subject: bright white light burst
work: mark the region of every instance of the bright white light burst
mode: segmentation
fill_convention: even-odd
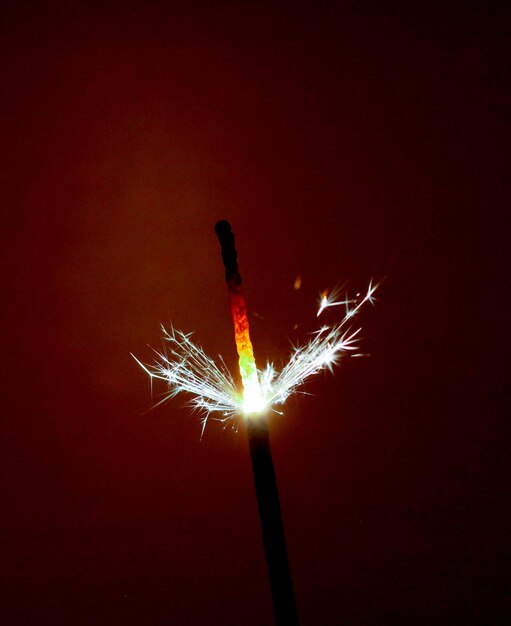
[[[243,393],[238,387],[223,361],[218,364],[190,339],[190,335],[172,328],[169,332],[163,327],[164,348],[160,351],[154,350],[157,358],[151,365],[142,364],[133,354],[133,357],[152,379],[161,379],[167,383],[168,391],[158,405],[182,392],[189,394],[191,408],[200,412],[203,432],[210,415],[224,422],[240,415],[245,415]],[[321,294],[318,316],[328,307],[345,305],[345,315],[341,321],[331,326],[324,326],[313,334],[313,338],[303,345],[295,347],[287,364],[278,372],[270,362],[263,371],[259,371],[260,386],[264,405],[260,409],[278,411],[278,407],[310,377],[325,369],[332,371],[343,356],[356,350],[360,328],[354,330],[346,326],[366,302],[374,303],[373,295],[378,285],[373,285],[371,281],[364,297],[357,293],[357,298],[336,301],[335,289],[329,297],[326,293]]]

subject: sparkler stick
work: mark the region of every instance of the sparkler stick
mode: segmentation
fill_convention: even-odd
[[[257,498],[273,603],[276,626],[298,626],[298,619],[283,525],[278,491],[271,452],[265,401],[262,394],[251,341],[244,297],[241,291],[241,277],[238,269],[234,235],[228,222],[221,221],[216,224],[215,230],[221,244],[235,332],[235,338],[239,359],[239,365],[243,386],[243,410],[247,417],[247,432]]]
[[[270,362],[263,371],[257,370],[249,332],[245,301],[242,293],[233,233],[229,224],[223,220],[217,224],[215,229],[221,243],[235,332],[236,345],[239,357],[239,366],[243,387],[241,392],[224,363],[217,363],[185,333],[174,328],[164,329],[164,343],[161,350],[154,350],[157,359],[147,366],[134,357],[151,379],[160,379],[166,383],[167,391],[160,403],[181,393],[188,394],[190,406],[201,414],[203,432],[210,416],[226,424],[243,416],[247,425],[247,431],[273,601],[274,611],[277,626],[297,626],[298,622],[268,432],[267,413],[271,411],[277,412],[291,394],[296,393],[309,378],[326,369],[331,370],[345,356],[356,349],[360,327],[354,330],[349,326],[365,302],[374,303],[373,295],[377,287],[371,280],[365,293],[339,300],[339,288],[320,294],[318,317],[327,309],[344,310],[343,318],[332,325],[322,325],[305,344],[295,346],[286,364],[278,372]]]

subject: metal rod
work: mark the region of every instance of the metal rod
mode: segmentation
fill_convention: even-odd
[[[262,533],[272,596],[275,620],[276,626],[298,626],[299,622],[292,582],[278,492],[271,451],[267,419],[265,415],[247,419],[247,432],[255,485],[259,509]]]
[[[267,416],[263,414],[247,416],[247,432],[260,517],[263,540],[271,589],[276,626],[299,626],[298,618],[289,564],[277,486],[273,464],[268,429]],[[237,346],[240,357],[240,370],[243,379],[243,359],[250,353],[255,371],[255,364],[249,335],[245,301],[241,289],[242,280],[238,268],[234,234],[229,223],[223,220],[216,223],[215,231],[220,242],[225,272],[225,276],[230,296],[231,306],[235,328],[235,334],[243,335],[242,346]]]

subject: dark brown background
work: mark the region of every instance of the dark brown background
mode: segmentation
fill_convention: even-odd
[[[348,289],[364,288],[371,276],[384,279],[377,306],[362,313],[363,346],[372,358],[347,360],[334,376],[321,376],[307,387],[312,394],[287,402],[285,416],[272,418],[272,440],[300,614],[304,625],[496,624],[508,612],[505,577],[509,527],[503,515],[508,497],[504,338],[508,333],[505,229],[509,207],[505,186],[505,16],[478,3],[443,3],[442,8],[410,9],[414,3],[283,3],[47,2],[4,6],[2,65],[2,178],[5,264],[3,320],[4,409],[2,421],[1,612],[6,625],[271,625],[271,608],[245,434],[211,424],[201,442],[199,424],[178,398],[144,415],[151,403],[148,380],[128,355],[149,359],[148,343],[158,347],[161,321],[195,333],[197,341],[235,367],[235,355],[219,250],[212,227],[218,218],[230,219],[235,229],[259,362],[285,359],[290,343],[315,328],[315,300],[320,289],[348,280]],[[293,291],[295,274],[303,274],[302,290]]]

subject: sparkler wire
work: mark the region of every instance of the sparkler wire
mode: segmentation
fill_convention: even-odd
[[[299,626],[298,618],[279,498],[271,451],[267,419],[249,333],[249,327],[245,303],[241,290],[241,277],[238,270],[234,237],[229,222],[222,221],[217,223],[215,229],[222,248],[222,257],[224,262],[235,330],[235,337],[239,358],[240,371],[244,389],[246,407],[248,402],[247,433],[260,518],[263,541],[265,551],[276,626]]]
[[[377,287],[371,281],[365,295],[338,300],[339,290],[322,293],[319,301],[318,318],[327,308],[345,306],[344,318],[334,325],[321,327],[306,344],[294,348],[286,365],[278,372],[270,362],[263,371],[257,370],[250,334],[245,300],[242,292],[233,232],[228,222],[220,220],[215,227],[221,246],[239,361],[239,369],[243,388],[239,389],[223,361],[219,365],[187,334],[173,328],[167,330],[162,327],[164,344],[160,351],[154,350],[155,358],[152,364],[144,364],[134,357],[151,378],[165,381],[169,390],[158,404],[183,392],[190,397],[189,406],[201,414],[203,433],[210,414],[225,423],[241,415],[245,417],[249,445],[276,622],[277,626],[298,626],[298,620],[270,444],[267,416],[270,411],[281,412],[277,409],[311,377],[326,369],[331,371],[344,355],[361,356],[355,354],[360,328],[354,330],[350,325],[354,317],[366,302],[374,303],[373,295]]]

